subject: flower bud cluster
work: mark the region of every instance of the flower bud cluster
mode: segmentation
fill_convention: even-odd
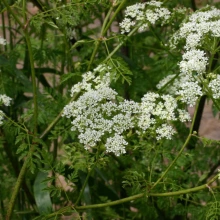
[[[179,120],[183,122],[190,120],[189,114],[185,111],[177,108],[177,101],[170,95],[162,95],[160,98],[159,94],[148,92],[142,99],[140,104],[131,100],[120,100],[116,91],[110,87],[110,74],[106,71],[110,68],[102,65],[97,67],[94,72],[89,72],[83,75],[83,81],[73,86],[71,92],[82,92],[78,99],[65,106],[62,115],[68,118],[73,118],[71,131],[77,131],[79,140],[87,150],[98,145],[101,142],[105,144],[106,152],[112,152],[118,156],[125,153],[125,148],[128,143],[125,138],[127,132],[131,129],[136,129],[137,133],[142,134],[150,131],[154,132],[157,140],[159,140],[163,138],[170,139],[175,132],[169,122]],[[101,77],[96,75],[97,72],[102,71],[103,73],[103,67],[107,73]]]
[[[162,3],[162,2],[157,1],[153,0],[152,1],[143,3],[138,3],[134,5],[128,6],[125,11],[125,17],[123,21],[119,24],[121,28],[121,32],[122,34],[130,32],[133,27],[139,23],[141,23],[141,25],[139,29],[141,31],[145,30],[148,26],[149,24],[153,25],[159,20],[161,21],[162,25],[170,18],[170,13],[168,9],[163,7],[161,7]]]

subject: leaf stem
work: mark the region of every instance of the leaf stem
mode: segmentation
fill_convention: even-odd
[[[31,44],[30,38],[27,30],[25,28],[25,36],[27,44],[29,56],[30,63],[31,69],[31,75],[33,91],[34,108],[34,134],[37,135],[38,125],[38,108],[37,95],[37,91],[36,78],[34,64],[34,59]]]
[[[126,41],[121,41],[123,42],[119,43],[117,47],[115,47],[115,48],[106,58],[103,62],[104,63],[110,59],[121,47],[124,43]],[[135,27],[127,36],[128,37],[132,36],[139,28],[141,25],[139,25]]]
[[[93,168],[88,172],[85,180],[83,186],[80,191],[80,193],[75,203],[75,206],[77,206],[82,196],[86,186],[88,182],[89,176],[90,178],[91,173],[93,170],[95,166],[93,166]]]
[[[33,146],[31,147],[27,157],[22,167],[17,180],[15,184],[15,186],[13,190],[12,195],[10,199],[8,207],[6,216],[6,220],[10,220],[12,215],[12,212],[15,202],[17,196],[21,185],[23,181],[24,177],[28,167],[29,161],[30,156],[31,158],[33,151],[34,153],[35,147],[35,145],[31,145]]]
[[[128,0],[123,0],[118,7],[115,12],[106,26],[106,28],[105,26],[102,34],[105,35],[107,31],[113,22],[115,18],[122,8],[126,2]],[[112,10],[115,6],[114,4],[112,7]]]

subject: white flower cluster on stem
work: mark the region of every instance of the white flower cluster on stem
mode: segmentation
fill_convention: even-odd
[[[130,32],[133,27],[138,23],[142,23],[139,29],[141,31],[145,30],[148,26],[149,24],[153,25],[159,20],[160,20],[162,25],[170,18],[170,12],[167,8],[161,7],[162,3],[162,2],[157,1],[153,0],[153,1],[142,3],[137,3],[134,5],[128,6],[125,11],[125,17],[123,21],[119,24],[121,28],[121,32],[122,34]]]
[[[11,103],[12,99],[4,94],[2,96],[0,93],[0,104],[4,104],[6,106],[10,106],[10,101]]]
[[[191,107],[195,105],[197,98],[203,95],[202,89],[199,84],[197,80],[188,74],[184,74],[182,73],[177,76],[176,76],[173,74],[169,75],[163,79],[157,84],[157,88],[160,89],[167,85],[168,83],[168,85],[165,90],[168,93],[175,96],[180,96],[179,100],[180,99],[183,103],[185,103]]]
[[[2,94],[4,95],[0,94],[0,105],[2,105],[2,104],[6,106],[10,106],[10,104],[12,100],[12,99],[4,94]],[[3,123],[4,115],[5,115],[3,111],[0,110],[0,125],[4,124]]]
[[[205,81],[205,76],[207,72],[207,67],[209,63],[208,56],[206,52],[201,49],[206,48],[207,51],[207,38],[209,42],[212,38],[213,43],[217,37],[220,37],[220,10],[213,7],[208,6],[201,10],[197,11],[190,16],[187,21],[182,24],[180,28],[172,37],[170,41],[171,45],[171,48],[176,48],[177,44],[184,40],[185,44],[184,48],[185,50],[182,56],[182,61],[179,62],[180,73],[178,77],[175,78],[175,75],[168,76],[159,82],[157,86],[160,90],[167,82],[169,84],[170,92],[175,95],[179,95],[181,97],[180,100],[190,106],[195,105],[197,99],[205,93],[202,89],[201,82]],[[219,84],[217,83],[218,79],[216,79],[208,84],[213,93],[214,98],[218,97],[218,88]]]
[[[188,112],[184,110],[180,109],[177,108],[177,101],[170,95],[166,95],[158,96],[160,95],[152,92],[148,92],[150,93],[145,94],[141,101],[140,105],[140,109],[138,117],[138,124],[139,128],[143,131],[149,130],[157,132],[156,133],[156,139],[159,140],[162,138],[171,139],[173,134],[175,134],[175,131],[169,123],[169,122],[178,120],[182,122],[190,121],[190,116]]]
[[[218,99],[220,98],[220,75],[217,75],[216,79],[211,80],[209,84],[210,85],[208,85],[212,92],[213,98]]]
[[[170,95],[161,95],[151,92],[146,94],[142,99],[141,103],[139,103],[129,100],[118,101],[118,93],[110,87],[110,74],[107,72],[109,67],[101,65],[96,68],[94,72],[89,72],[83,75],[83,81],[73,86],[71,93],[80,92],[82,93],[77,100],[72,102],[65,106],[62,115],[68,118],[72,118],[72,131],[77,131],[79,140],[87,150],[102,143],[106,146],[106,152],[112,152],[118,156],[126,152],[125,148],[128,143],[126,140],[126,133],[132,129],[136,129],[138,134],[142,134],[150,131],[154,132],[157,140],[164,138],[170,139],[175,132],[169,122],[179,120],[183,122],[190,120],[189,114],[185,110],[177,109],[177,101]],[[103,67],[107,73],[102,77],[94,75],[101,70],[103,73]]]
[[[194,72],[201,75],[205,73],[206,71],[206,67],[208,63],[208,59],[204,51],[197,49],[192,49],[190,50],[185,52],[182,57],[182,61],[179,64],[181,74],[182,73],[186,74],[190,74],[190,75]]]
[[[100,141],[104,139],[106,143],[105,146],[107,152],[114,152],[117,156],[125,152],[125,146],[127,143],[123,136],[124,132],[134,127],[134,119],[131,115],[138,110],[138,104],[132,101],[117,102],[117,92],[110,88],[110,77],[109,73],[102,77],[99,76],[95,77],[95,72],[103,71],[103,66],[99,66],[95,71],[86,73],[83,77],[83,81],[74,86],[71,91],[73,92],[79,91],[78,87],[85,91],[77,100],[70,103],[64,108],[63,115],[68,118],[72,117],[73,118],[71,131],[77,130],[79,133],[78,137],[80,142],[84,145],[85,149],[97,146]]]
[[[184,47],[187,50],[195,49],[203,45],[206,40],[206,36],[208,38],[220,37],[220,10],[214,7],[207,6],[207,7],[197,11],[192,14],[187,22],[183,23],[179,30],[174,35],[171,39],[171,44],[174,48],[181,40],[185,39],[186,43]]]

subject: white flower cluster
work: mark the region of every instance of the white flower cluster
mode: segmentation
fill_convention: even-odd
[[[6,106],[10,106],[10,103],[12,99],[4,94],[2,95],[0,95],[0,105],[4,104]],[[3,123],[4,115],[5,115],[3,111],[0,110],[0,125],[4,124]]]
[[[177,108],[177,101],[170,95],[162,95],[160,98],[159,94],[153,93],[154,92],[150,92],[146,94],[145,94],[141,101],[138,119],[138,125],[144,132],[148,129],[157,131],[156,132],[156,137],[158,141],[162,138],[171,139],[172,135],[176,132],[175,131],[168,123],[170,121],[174,121],[179,120],[182,122],[190,121],[190,117],[189,113],[184,110],[178,109]]]
[[[144,3],[138,3],[134,5],[128,6],[125,11],[125,17],[123,21],[119,24],[121,28],[121,32],[122,34],[130,32],[133,26],[134,27],[138,23],[142,23],[139,29],[141,31],[145,30],[148,26],[149,23],[153,25],[157,22],[155,21],[161,20],[162,24],[163,25],[170,17],[170,12],[167,8],[161,7],[162,3],[162,2],[157,1],[153,0],[152,1]]]
[[[2,96],[0,93],[0,104],[4,104],[6,106],[10,106],[10,101],[11,103],[12,99],[4,94]]]
[[[220,75],[217,75],[216,79],[214,79],[210,81],[209,85],[208,85],[211,90],[213,94],[213,98],[218,99],[220,98]]]
[[[6,45],[7,43],[7,42],[4,38],[0,37],[0,45]]]
[[[165,89],[166,92],[175,96],[180,96],[179,100],[180,99],[183,103],[185,103],[191,107],[195,105],[197,98],[203,95],[202,89],[198,82],[197,83],[196,79],[187,74],[187,75],[180,73],[177,78],[174,74],[169,75],[163,79],[157,84],[157,88],[160,89],[164,87],[164,86],[168,86]]]
[[[203,95],[202,90],[197,81],[192,82],[194,81],[188,82],[186,81],[180,85],[180,89],[176,92],[176,94],[181,96],[180,100],[185,103],[187,103],[190,107],[194,106],[198,98],[199,97]]]
[[[161,127],[157,128],[156,130],[157,136],[157,140],[159,140],[163,138],[171,139],[173,134],[175,134],[176,133],[172,126],[171,126],[167,124],[162,124]]]
[[[185,45],[184,47],[185,51],[182,56],[182,61],[179,62],[180,73],[178,77],[175,77],[175,75],[170,75],[165,78],[158,83],[157,88],[160,89],[168,83],[169,93],[176,95],[181,95],[180,100],[185,103],[191,106],[195,105],[196,101],[199,97],[203,95],[202,88],[198,82],[198,78],[200,78],[200,81],[205,81],[204,76],[208,63],[208,58],[205,52],[201,48],[204,44],[207,39],[213,39],[220,36],[220,10],[213,7],[206,7],[206,8],[196,12],[191,15],[187,21],[183,23],[179,30],[175,33],[171,39],[171,47],[175,48],[177,44],[183,40],[185,40]],[[209,84],[214,96],[212,97],[219,97],[218,93],[219,89],[219,83],[218,79],[213,79]]]
[[[201,11],[197,11],[190,16],[188,21],[182,24],[179,30],[175,33],[171,39],[171,47],[175,48],[180,41],[184,39],[185,41],[185,45],[184,47],[186,51],[183,55],[182,60],[179,64],[180,69],[181,73],[190,74],[194,72],[201,75],[206,72],[206,67],[208,64],[208,59],[206,56],[205,52],[199,49],[204,44],[206,40],[216,37],[220,37],[220,10],[214,7],[210,7],[206,6],[208,7],[202,9]]]
[[[98,89],[96,88],[106,85],[107,87],[110,83],[110,73],[108,72],[110,69],[111,68],[107,66],[103,64],[104,65],[100,65],[92,72],[90,71],[82,75],[83,79],[82,82],[80,82],[74,85],[71,90],[71,97],[75,96],[73,95],[81,91],[88,91],[92,89],[92,85],[90,81],[93,81],[95,85],[94,88]],[[97,77],[96,78],[94,73],[101,73],[104,71],[108,73],[101,78],[100,76]]]
[[[131,115],[138,111],[138,104],[132,101],[117,102],[117,92],[109,87],[110,83],[110,77],[108,73],[102,77],[99,76],[95,77],[95,72],[89,72],[84,75],[82,83],[78,83],[82,89],[86,90],[77,100],[70,103],[64,108],[63,112],[63,116],[66,116],[68,118],[73,117],[72,126],[71,130],[76,130],[79,132],[79,136],[78,136],[80,143],[84,144],[85,149],[97,146],[100,141],[103,140],[106,142],[105,146],[107,152],[112,152],[118,156],[123,153],[125,153],[125,146],[127,143],[123,137],[123,133],[127,130],[134,127],[134,117]],[[99,65],[99,72],[101,67]],[[77,90],[73,89],[75,91]]]
[[[182,73],[187,74],[191,74],[194,72],[201,75],[206,72],[206,67],[208,63],[208,59],[205,55],[205,52],[201,50],[197,49],[192,49],[183,54],[182,59],[182,60],[179,64],[181,74]]]
[[[98,145],[101,141],[105,144],[106,152],[112,152],[118,156],[125,153],[125,148],[128,143],[125,138],[125,134],[131,129],[137,127],[137,133],[144,133],[150,131],[155,132],[157,140],[164,138],[170,139],[175,132],[169,122],[179,120],[183,122],[190,120],[189,114],[184,110],[177,109],[177,101],[170,95],[162,95],[161,98],[158,94],[150,92],[143,97],[141,103],[126,100],[118,101],[118,93],[110,87],[110,77],[108,72],[104,77],[95,76],[95,71],[101,71],[105,68],[106,70],[109,69],[100,65],[94,72],[89,72],[84,75],[82,82],[77,84],[73,87],[72,91],[76,92],[80,89],[85,90],[77,100],[72,102],[65,106],[62,115],[68,118],[73,118],[71,130],[79,132],[78,138],[87,150]]]
[[[173,47],[177,47],[176,46],[180,40],[185,39],[186,41],[185,48],[186,50],[195,49],[202,45],[204,42],[206,35],[208,38],[213,37],[220,37],[220,10],[215,8],[216,7],[211,7],[207,6],[207,7],[202,9],[201,11],[197,11],[192,14],[189,18],[188,22],[184,23],[177,33],[176,32],[171,40],[171,44]]]

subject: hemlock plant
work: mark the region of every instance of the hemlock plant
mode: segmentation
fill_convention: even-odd
[[[31,1],[38,7],[36,14],[30,13],[27,0],[12,2],[5,0],[0,4],[2,17],[2,36],[0,42],[0,132],[1,170],[1,218],[6,219],[61,219],[65,215],[71,215],[71,219],[218,219],[220,215],[219,176],[219,141],[200,136],[199,131],[205,100],[212,102],[214,115],[220,111],[219,99],[220,95],[219,63],[220,11],[214,3],[197,9],[194,1],[191,9],[186,0],[181,7],[178,1],[147,1],[142,3],[135,1],[58,1]],[[191,117],[187,107],[194,107],[194,113]],[[8,16],[9,26],[6,25],[5,14]]]

